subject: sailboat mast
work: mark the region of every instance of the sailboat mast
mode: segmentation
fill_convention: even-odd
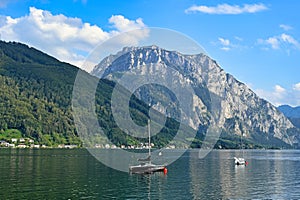
[[[241,143],[242,155],[244,159],[244,151],[243,138],[243,131],[241,134]]]
[[[149,151],[149,156],[151,156],[151,139],[150,126],[150,119],[148,119],[148,145],[149,149],[148,147]]]

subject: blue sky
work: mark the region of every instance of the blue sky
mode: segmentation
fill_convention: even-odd
[[[280,1],[260,1],[190,0],[183,1],[165,0],[132,0],[128,1],[90,0],[0,0],[0,32],[2,40],[11,41],[19,41],[35,47],[64,61],[80,66],[90,51],[98,44],[122,32],[136,28],[159,27],[178,31],[190,37],[200,44],[213,59],[227,72],[232,74],[239,80],[245,83],[255,92],[275,105],[285,104],[300,106],[300,13],[300,2],[296,0]]]

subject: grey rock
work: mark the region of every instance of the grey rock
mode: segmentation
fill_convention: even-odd
[[[208,126],[213,119],[220,130],[229,134],[241,135],[258,143],[271,144],[276,140],[289,145],[293,145],[299,143],[299,131],[277,108],[267,101],[261,98],[243,83],[224,71],[215,61],[206,55],[202,54],[192,55],[185,55],[175,51],[169,51],[153,45],[144,47],[126,47],[115,55],[111,55],[103,59],[93,70],[91,74],[97,76],[105,77],[113,80],[117,74],[128,72],[144,74],[150,74],[159,71],[162,78],[172,82],[172,84],[190,84],[196,91],[193,97],[192,114],[183,112],[182,117],[185,118],[190,127],[197,129],[201,126]],[[148,98],[149,103],[158,111],[171,116],[172,112],[167,113],[164,103],[155,98],[149,99],[149,95],[141,90],[137,90],[135,95],[142,99]],[[162,94],[158,98],[166,98],[168,92],[159,89]],[[174,73],[168,75],[166,69],[172,69]]]

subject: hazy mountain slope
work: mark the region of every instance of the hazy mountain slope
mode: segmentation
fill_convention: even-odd
[[[289,118],[289,119],[296,127],[300,128],[300,109],[299,105],[298,107],[292,107],[288,105],[282,105],[278,107],[278,111],[279,109],[285,116]]]
[[[278,107],[278,111],[279,109],[286,117],[295,118],[300,118],[300,106],[296,107],[292,107],[288,105],[282,105]]]

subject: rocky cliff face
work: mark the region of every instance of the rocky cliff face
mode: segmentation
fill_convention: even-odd
[[[299,132],[287,118],[272,105],[268,102],[260,98],[250,89],[244,84],[235,79],[233,76],[227,73],[213,60],[204,54],[192,55],[184,55],[178,52],[165,50],[155,46],[150,46],[146,47],[126,47],[115,55],[111,55],[102,60],[94,69],[91,73],[96,76],[107,77],[113,80],[118,74],[133,71],[143,74],[151,73],[156,70],[160,70],[161,75],[167,79],[167,68],[172,69],[177,78],[170,80],[184,84],[189,83],[195,91],[193,98],[193,115],[182,114],[189,119],[189,126],[195,129],[202,127],[208,126],[213,117],[219,128],[228,134],[242,135],[258,143],[265,144],[281,145],[280,142],[292,145],[298,142],[298,138]],[[158,100],[158,98],[165,98],[167,92],[160,88],[161,95],[152,98],[150,103],[159,111],[167,113],[163,102]],[[134,94],[140,98],[147,96],[145,92],[140,89]],[[218,106],[213,109],[213,101],[217,102]],[[213,114],[217,111],[217,115]]]

